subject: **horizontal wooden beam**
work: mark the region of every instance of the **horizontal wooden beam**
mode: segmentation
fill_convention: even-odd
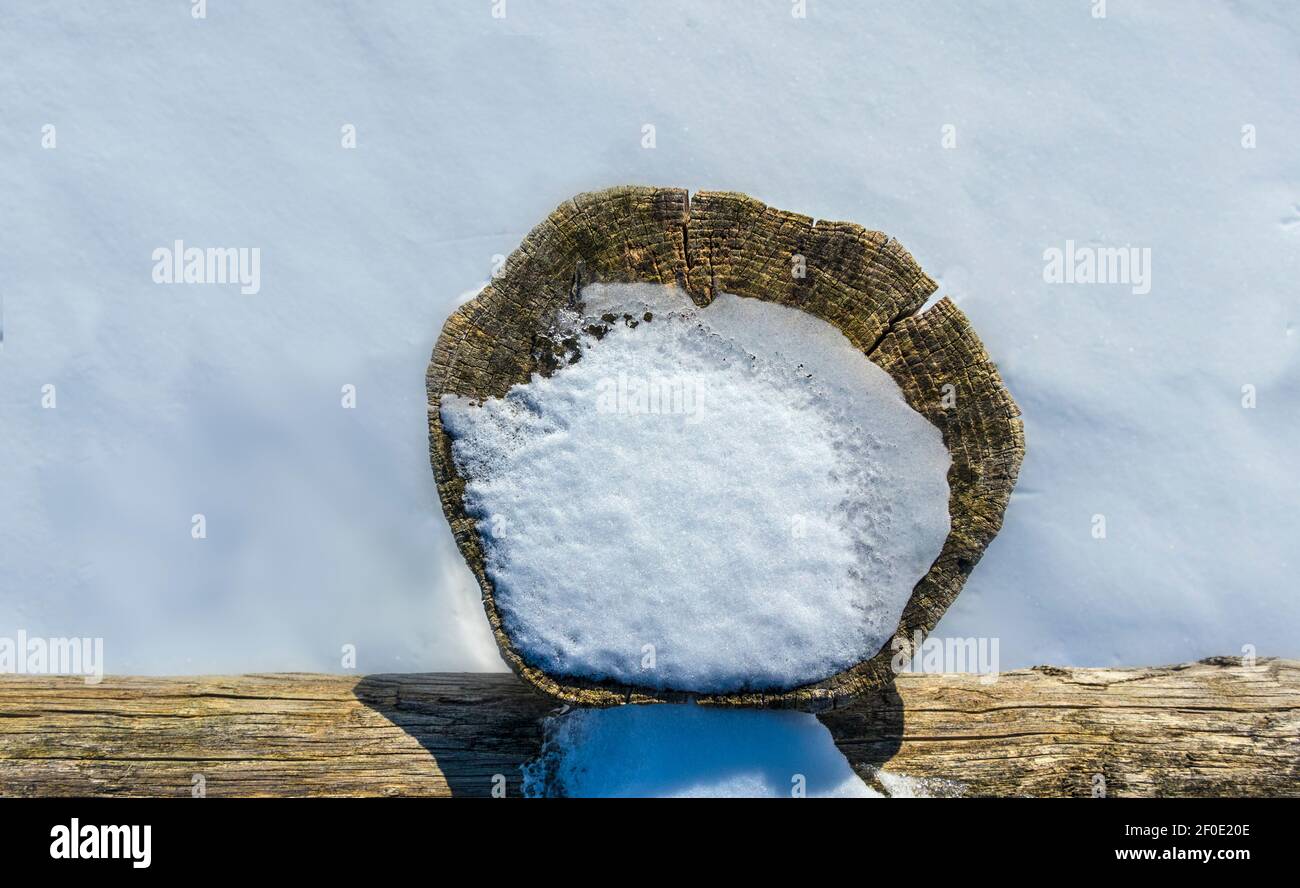
[[[1300,662],[1270,658],[1245,667],[1239,658],[1214,658],[1196,663],[1169,667],[1102,669],[1041,667],[1003,674],[989,685],[970,675],[899,676],[895,693],[887,693],[820,716],[851,763],[868,779],[878,770],[919,780],[940,795],[951,780],[962,795],[1061,796],[1216,796],[1300,795]]]
[[[110,677],[95,686],[73,677],[0,676],[0,796],[71,795],[152,796],[178,795],[243,796],[489,795],[503,779],[509,796],[520,793],[520,766],[538,754],[543,738],[543,719],[558,707],[510,674],[447,673],[367,676],[292,674],[176,678]],[[1087,796],[1102,788],[1109,795],[1300,795],[1300,662],[1263,659],[1253,666],[1218,658],[1183,666],[1127,669],[1067,669],[1048,667],[1005,673],[989,684],[969,675],[900,675],[891,689],[819,716],[857,772],[885,793]]]

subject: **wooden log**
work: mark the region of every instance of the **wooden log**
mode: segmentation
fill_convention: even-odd
[[[1240,658],[1213,658],[1196,663],[1169,667],[1102,669],[1042,667],[1003,674],[989,685],[970,675],[905,675],[898,678],[896,690],[820,716],[855,769],[870,782],[877,772],[896,775],[914,778],[942,793],[948,780],[961,795],[1090,797],[1097,788],[1110,797],[1300,795],[1300,661],[1271,659],[1243,667]]]
[[[93,686],[73,677],[0,676],[0,795],[166,796],[171,795],[248,796],[489,795],[502,781],[508,795],[520,794],[520,766],[538,754],[543,737],[543,720],[557,705],[510,674],[454,674],[353,676],[300,674],[175,678],[115,677]],[[900,675],[892,688],[819,716],[859,774],[885,792],[918,788],[934,794],[1089,796],[1102,778],[1107,795],[1300,795],[1300,662],[1268,659],[1248,667],[1225,657],[1182,666],[1126,669],[1067,669],[1048,667],[1005,673],[991,684],[969,675]]]
[[[634,281],[679,285],[701,306],[723,292],[791,306],[828,322],[895,380],[908,404],[939,428],[953,461],[948,473],[951,530],[937,559],[914,589],[894,635],[906,639],[932,631],[999,530],[1026,449],[1019,410],[974,329],[956,305],[945,298],[920,311],[938,286],[894,238],[850,222],[824,221],[771,207],[744,194],[638,186],[622,186],[578,195],[566,201],[531,231],[488,285],[447,319],[436,343],[426,377],[431,464],[443,509],[462,555],[479,584],[488,621],[505,663],[525,680],[559,700],[577,705],[612,705],[630,702],[679,702],[691,696],[684,692],[547,674],[516,651],[497,603],[476,521],[465,509],[463,479],[452,455],[452,441],[441,421],[440,403],[448,393],[477,400],[502,396],[509,388],[553,367],[566,348],[554,340],[556,312],[569,305],[585,283]],[[887,686],[892,677],[889,649],[820,681],[782,691],[719,694],[703,703],[813,710],[844,705],[859,694]]]

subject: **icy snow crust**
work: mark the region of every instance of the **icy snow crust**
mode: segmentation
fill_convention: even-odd
[[[876,653],[890,638],[914,586],[936,558],[949,531],[947,471],[950,459],[937,429],[907,405],[893,380],[852,346],[836,328],[799,310],[724,294],[701,310],[679,289],[654,285],[594,285],[583,291],[583,316],[564,320],[581,335],[579,359],[481,405],[449,395],[441,410],[458,467],[467,480],[465,501],[485,543],[487,570],[510,637],[527,660],[554,674],[702,692],[787,688],[823,679]]]

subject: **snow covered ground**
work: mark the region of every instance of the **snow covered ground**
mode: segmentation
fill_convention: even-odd
[[[1025,412],[1028,453],[1006,524],[938,632],[1000,638],[1002,669],[1042,662],[1088,665],[1175,662],[1255,646],[1260,654],[1300,655],[1300,609],[1295,598],[1300,400],[1298,366],[1300,8],[1285,3],[1110,2],[1099,19],[1093,1],[887,4],[810,0],[802,20],[789,0],[601,4],[510,0],[499,20],[490,0],[369,4],[210,1],[202,20],[181,0],[106,5],[65,0],[6,4],[0,11],[0,293],[0,634],[102,635],[109,672],[341,670],[343,645],[355,644],[359,671],[500,668],[470,575],[460,563],[439,509],[426,459],[423,371],[441,321],[556,203],[579,191],[632,182],[744,191],[781,208],[880,228],[899,238],[972,319]],[[236,284],[154,284],[152,251],[180,239],[195,246],[259,248],[260,291],[245,296]],[[1130,284],[1048,284],[1043,253],[1067,243],[1150,249],[1150,293]],[[206,539],[192,539],[193,515],[206,516]],[[342,408],[343,386],[355,385],[356,409]]]

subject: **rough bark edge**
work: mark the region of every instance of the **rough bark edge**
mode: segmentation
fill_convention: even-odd
[[[537,367],[538,336],[552,315],[590,281],[676,283],[701,305],[723,292],[795,306],[829,322],[897,380],[910,404],[939,427],[954,461],[949,474],[952,529],[939,558],[915,589],[895,635],[905,639],[932,629],[999,528],[1025,449],[1019,412],[965,316],[947,299],[911,318],[937,287],[895,239],[848,222],[824,222],[773,208],[742,194],[700,191],[692,199],[684,189],[627,186],[579,195],[561,205],[526,237],[495,280],[446,320],[426,376],[431,461],[442,504],[458,546],[479,583],[489,623],[506,663],[526,681],[555,698],[579,705],[695,701],[703,704],[828,709],[890,681],[890,646],[872,658],[826,680],[785,691],[705,695],[548,674],[526,662],[512,645],[495,602],[475,524],[463,507],[464,480],[457,473],[438,407],[445,393],[480,399],[501,396],[513,385],[527,381]],[[957,401],[951,410],[940,407],[944,384],[954,385]],[[801,279],[791,272],[794,257],[802,256],[807,272]]]

